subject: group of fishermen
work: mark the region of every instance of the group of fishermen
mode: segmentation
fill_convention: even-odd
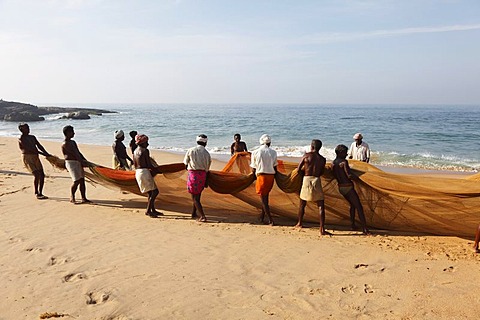
[[[157,217],[164,214],[155,209],[155,200],[159,193],[153,178],[157,171],[150,158],[148,136],[131,131],[130,147],[133,159],[128,156],[124,142],[125,136],[122,130],[115,131],[115,141],[112,146],[114,154],[114,168],[128,170],[134,167],[136,180],[141,192],[148,194],[148,202],[145,214],[151,217]],[[368,144],[362,141],[363,137],[360,132],[353,136],[354,141],[349,148],[342,144],[335,148],[336,157],[332,164],[333,173],[338,183],[339,192],[350,203],[350,219],[352,231],[356,229],[355,220],[355,211],[358,215],[363,234],[369,234],[362,205],[353,183],[355,176],[351,174],[347,158],[370,162],[370,150]],[[299,206],[297,228],[301,228],[307,202],[314,202],[319,209],[321,235],[332,235],[325,228],[325,210],[324,195],[321,182],[321,176],[325,171],[326,159],[319,153],[323,143],[315,138],[311,143],[309,152],[305,153],[297,167],[304,173]],[[256,180],[255,189],[262,201],[262,209],[259,219],[261,223],[274,224],[269,205],[269,194],[273,187],[278,164],[276,151],[271,146],[271,137],[265,133],[259,138],[260,147],[251,152],[251,168]],[[211,165],[211,157],[206,148],[208,137],[202,134],[196,137],[196,146],[187,150],[183,162],[188,172],[187,181],[187,189],[193,198],[192,217],[201,222],[207,221],[201,202],[202,191],[208,186],[207,174]],[[34,186],[35,194],[38,199],[48,199],[43,193],[45,175],[38,155],[51,156],[31,133],[28,124],[22,123],[18,126],[22,134],[18,141],[25,166],[34,176]],[[73,138],[75,134],[73,127],[68,125],[63,128],[65,139],[62,146],[66,167],[73,181],[70,202],[76,203],[75,194],[79,186],[82,199],[80,203],[90,203],[86,196],[84,168],[89,163],[82,154]],[[235,134],[231,149],[232,154],[247,151],[246,143],[242,141],[240,134]],[[475,252],[479,253],[480,229],[479,224],[474,245]]]

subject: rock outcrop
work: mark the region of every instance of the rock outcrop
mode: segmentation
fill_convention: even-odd
[[[65,118],[78,119],[90,119],[90,115],[101,115],[104,113],[115,113],[114,111],[98,109],[84,108],[75,108],[53,107],[38,107],[34,105],[17,102],[15,102],[0,100],[0,120],[22,122],[42,121],[46,119],[42,115],[65,113],[69,113]]]

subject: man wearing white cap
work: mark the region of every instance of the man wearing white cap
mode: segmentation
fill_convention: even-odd
[[[251,153],[251,166],[253,170],[253,174],[256,175],[256,193],[261,196],[262,206],[262,210],[260,218],[260,222],[264,222],[265,213],[269,219],[268,223],[272,226],[274,223],[270,212],[269,203],[269,194],[273,186],[275,179],[275,174],[277,170],[277,155],[276,151],[270,148],[271,143],[271,139],[269,135],[265,134],[260,137],[259,141],[262,146]]]
[[[207,176],[211,163],[211,157],[209,153],[206,149],[208,139],[206,135],[202,134],[196,137],[197,146],[191,148],[187,151],[184,159],[184,163],[188,171],[187,184],[187,190],[192,196],[193,203],[192,218],[197,218],[197,210],[201,216],[196,221],[202,222],[206,222],[207,220],[203,210],[203,207],[201,203],[201,193],[207,185]]]
[[[362,141],[363,137],[364,136],[360,133],[356,133],[353,137],[354,141],[351,145],[348,151],[348,158],[350,159],[357,160],[369,163],[370,157],[370,152],[369,145],[366,143]]]
[[[127,158],[132,165],[133,161],[127,154],[125,145],[122,143],[125,138],[123,130],[117,130],[114,134],[115,141],[112,146],[113,152],[114,153],[113,158],[113,168],[123,170],[130,170],[131,168],[127,162]]]

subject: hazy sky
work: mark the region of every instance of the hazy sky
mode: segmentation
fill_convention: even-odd
[[[157,103],[162,102],[207,103],[399,103],[480,104],[480,1],[426,0],[369,1],[365,0],[310,1],[294,0],[247,1],[171,0],[158,1],[84,0],[0,0],[0,98],[31,103]]]

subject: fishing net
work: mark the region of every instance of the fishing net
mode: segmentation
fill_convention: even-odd
[[[355,187],[363,205],[368,226],[373,228],[416,233],[420,232],[442,235],[471,236],[480,221],[480,174],[459,178],[444,176],[410,174],[398,174],[385,172],[367,163],[350,160],[349,164],[355,177]],[[234,155],[221,171],[209,171],[208,180],[209,188],[202,194],[202,202],[209,213],[208,209],[243,212],[256,214],[261,207],[260,197],[255,193],[255,178],[249,166],[251,156],[247,151]],[[296,219],[303,176],[296,163],[279,160],[278,171],[275,177],[276,183],[270,194],[270,206],[273,214]],[[160,191],[159,202],[182,206],[191,201],[186,189],[187,176],[184,163],[158,165],[154,179]],[[349,204],[339,193],[337,183],[332,174],[331,165],[327,164],[322,180],[322,184],[325,195],[326,225],[349,225]],[[115,170],[90,163],[87,177],[100,184],[113,187],[136,194],[141,194],[136,183],[134,171]],[[314,203],[308,203],[305,213],[305,221],[318,222],[318,209]],[[51,164],[61,169],[63,160],[56,157],[47,157]]]

